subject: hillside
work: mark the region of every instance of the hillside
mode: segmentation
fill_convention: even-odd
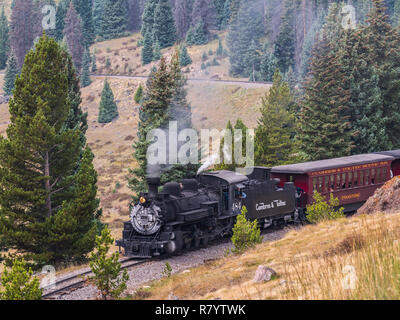
[[[122,221],[126,220],[128,216],[128,206],[131,199],[131,192],[127,187],[126,177],[129,169],[135,166],[132,144],[136,136],[138,120],[138,105],[134,102],[133,97],[140,83],[145,84],[146,78],[136,78],[130,79],[114,76],[124,72],[117,68],[120,59],[128,59],[132,65],[140,64],[140,56],[136,56],[139,50],[129,51],[124,44],[130,40],[139,38],[137,33],[131,37],[96,43],[92,48],[93,53],[97,49],[98,73],[107,73],[101,66],[101,61],[109,56],[115,69],[108,70],[108,74],[114,74],[109,80],[117,102],[120,116],[111,123],[106,125],[97,123],[98,109],[103,85],[104,77],[92,77],[93,83],[89,86],[82,89],[82,109],[89,114],[89,128],[87,134],[88,142],[95,155],[94,163],[99,176],[98,183],[104,222],[109,223],[112,230],[113,236],[117,238],[121,236]],[[229,120],[234,122],[240,117],[248,127],[255,127],[259,114],[260,101],[268,89],[268,85],[236,83],[189,81],[188,86],[188,99],[193,109],[193,121],[196,128],[215,128],[220,130],[224,128]],[[216,49],[217,43],[212,43],[205,46],[191,47],[188,52],[198,52],[199,59],[193,54],[192,70],[200,70],[202,52],[211,48]],[[0,134],[4,135],[9,122],[8,104],[0,104]],[[211,67],[209,75],[218,73],[227,75],[227,64],[217,67]],[[130,75],[146,76],[151,65],[136,71]],[[195,72],[186,76],[207,79],[207,75],[200,76]],[[4,93],[2,87],[4,75],[0,75],[0,94]],[[165,55],[171,54],[173,48],[162,50]],[[107,48],[113,48],[107,54]],[[228,81],[229,77],[221,76]]]
[[[289,230],[285,237],[277,241],[264,243],[238,256],[230,255],[222,259],[209,262],[202,266],[182,273],[176,274],[169,278],[147,284],[146,288],[139,289],[134,298],[145,297],[149,299],[167,299],[171,292],[180,299],[224,300],[277,299],[400,299],[400,293],[398,276],[400,272],[400,246],[398,240],[400,236],[400,213],[390,215],[377,214],[369,216],[360,216],[306,226],[298,230]],[[259,265],[264,265],[277,271],[277,276],[268,282],[255,284],[252,281]]]

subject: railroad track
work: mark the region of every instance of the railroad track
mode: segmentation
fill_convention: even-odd
[[[52,289],[42,295],[42,298],[48,300],[53,300],[83,287],[86,283],[86,280],[82,277],[88,276],[92,274],[91,270],[88,270],[69,277],[64,278],[58,281],[56,281],[55,285],[56,289]],[[127,258],[120,260],[121,266],[121,270],[126,269],[143,264],[150,261],[152,259],[138,260],[134,260]]]

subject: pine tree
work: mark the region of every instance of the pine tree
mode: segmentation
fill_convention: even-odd
[[[267,82],[273,81],[273,77],[277,67],[277,60],[274,55],[269,49],[267,45],[265,45],[264,48],[263,53],[261,57],[260,70],[260,79],[258,80],[265,81],[269,81]]]
[[[65,19],[69,5],[70,0],[60,0],[57,6],[56,13],[56,23],[55,38],[57,41],[61,41],[63,39],[64,35]]]
[[[255,133],[255,164],[261,166],[267,166],[267,167],[279,165],[288,162],[291,157],[294,150],[294,143],[292,137],[294,129],[294,116],[290,111],[290,106],[294,103],[294,99],[291,93],[288,84],[282,80],[284,79],[277,68],[273,78],[273,84],[271,88],[262,99],[261,113],[261,117],[258,121],[258,126]]]
[[[154,12],[153,37],[153,43],[158,41],[161,48],[162,49],[173,45],[177,39],[175,23],[170,5],[169,0],[159,0]]]
[[[127,8],[125,0],[105,0],[103,16],[102,23],[102,37],[107,40],[113,39],[119,37],[126,35],[127,29]]]
[[[284,6],[283,13],[281,19],[282,21],[280,26],[280,30],[276,40],[275,46],[275,50],[274,54],[277,59],[278,66],[280,70],[283,74],[287,72],[290,67],[294,67],[295,36],[294,17],[294,8],[292,0],[284,0]]]
[[[169,68],[169,74],[173,84],[173,90],[170,104],[167,112],[169,123],[176,121],[178,133],[186,129],[193,129],[192,120],[192,110],[187,98],[187,79],[183,74],[181,69],[178,50],[176,50],[171,60]],[[162,172],[160,177],[163,184],[171,181],[180,181],[185,178],[195,177],[199,168],[198,164],[199,160],[198,156],[199,154],[199,150],[197,150],[197,158],[195,154],[190,154],[191,157],[196,158],[196,163],[185,163],[171,164],[164,167],[162,165]],[[177,148],[179,151],[184,143],[178,141]],[[167,135],[167,141],[169,138],[168,133]],[[169,148],[167,152],[169,155]]]
[[[96,36],[100,35],[102,34],[103,16],[104,12],[105,2],[104,0],[93,0],[93,9],[92,13],[93,21],[94,32]]]
[[[107,78],[104,83],[99,109],[99,114],[98,119],[99,123],[108,123],[110,122],[117,117],[118,117],[118,108],[116,103],[114,99],[114,95],[108,81],[107,82]]]
[[[135,94],[134,99],[136,103],[140,103],[141,100],[143,96],[143,88],[141,84],[140,84]]]
[[[223,56],[224,52],[224,50],[221,39],[218,39],[218,47],[216,51],[216,55],[219,56]]]
[[[158,0],[148,0],[146,3],[142,17],[142,21],[141,34],[143,38],[145,38],[147,34],[151,35],[151,38],[154,33],[153,26],[155,21],[154,20],[154,15]]]
[[[93,0],[71,0],[82,21],[82,30],[84,41],[84,46],[87,47],[93,44],[95,36],[92,13],[93,5]]]
[[[249,71],[249,80],[254,82],[254,81],[258,80],[259,76],[260,64],[260,60],[259,47],[254,40],[253,40],[251,44],[245,57],[245,62],[248,67]]]
[[[93,54],[92,57],[91,62],[92,60],[91,72],[97,72],[96,56],[96,54]]]
[[[3,88],[6,95],[11,95],[14,88],[15,80],[19,72],[19,68],[18,67],[16,58],[13,52],[12,52],[9,57],[8,61],[7,62],[7,67],[5,73],[4,82],[4,86]]]
[[[250,0],[241,6],[236,18],[230,27],[227,39],[227,43],[229,50],[230,70],[230,74],[234,76],[241,76],[248,77],[252,71],[252,65],[249,65],[247,58],[249,54],[249,48],[253,42],[258,46],[260,38],[262,37],[264,33],[262,7],[259,1],[255,0]]]
[[[15,259],[12,264],[11,271],[6,267],[1,277],[1,283],[3,288],[4,288],[2,292],[0,292],[0,300],[42,300],[42,289],[40,289],[40,283],[38,277],[33,277],[33,273],[32,269],[27,267],[27,263],[23,260]]]
[[[368,57],[365,62],[371,66],[377,66],[370,75],[376,77],[378,82],[377,86],[379,89],[382,101],[382,105],[379,109],[375,109],[375,112],[381,113],[381,119],[383,122],[383,128],[385,128],[385,134],[389,140],[387,145],[394,149],[400,147],[400,87],[398,81],[400,74],[400,54],[397,49],[400,42],[400,34],[398,29],[393,29],[390,24],[386,11],[385,5],[383,0],[373,0],[373,6],[367,16],[367,24],[361,28],[361,32],[365,35],[364,39],[364,47],[369,52]]]
[[[109,298],[118,299],[127,287],[126,282],[130,279],[126,269],[122,272],[121,265],[119,261],[119,252],[115,252],[110,256],[108,255],[110,248],[114,243],[114,241],[108,228],[104,228],[102,231],[100,236],[96,237],[96,243],[95,252],[92,253],[90,257],[90,267],[94,276],[88,278],[89,282],[93,283],[97,288],[103,300],[107,300]]]
[[[145,65],[151,63],[153,60],[153,53],[152,36],[149,31],[148,31],[144,37],[144,42],[142,50],[142,64]]]
[[[186,45],[185,44],[181,44],[179,51],[179,55],[180,65],[183,67],[187,66],[191,64],[192,64],[192,60],[189,55],[187,49]]]
[[[90,78],[90,70],[91,58],[90,53],[88,49],[87,48],[83,57],[82,75],[81,78],[82,87],[86,87],[90,85],[92,82]]]
[[[186,38],[186,43],[189,45],[203,45],[208,43],[208,40],[203,21],[200,21],[197,25],[190,27],[190,28],[187,33]]]
[[[146,138],[148,133],[153,129],[158,128],[165,128],[169,118],[168,111],[171,103],[174,90],[173,85],[173,81],[169,72],[167,64],[164,57],[162,57],[156,70],[152,70],[147,82],[144,96],[141,103],[139,116],[140,118],[138,129],[138,140],[134,145],[134,156],[138,162],[139,166],[134,169],[129,169],[131,176],[128,182],[130,188],[134,193],[137,198],[141,192],[145,192],[147,189],[146,177],[148,172],[147,161],[147,149],[150,143]]]
[[[231,19],[231,8],[232,0],[225,0],[223,11],[223,17],[222,17],[220,29],[225,29],[229,26]]]
[[[345,115],[346,111],[349,107],[350,92],[346,88],[346,83],[347,79],[340,64],[340,58],[338,54],[339,49],[338,44],[343,30],[339,21],[340,17],[338,14],[340,8],[337,4],[331,5],[329,14],[321,35],[313,48],[312,56],[313,56],[310,67],[310,76],[305,85],[305,95],[301,105],[301,113],[299,121],[299,148],[302,152],[305,160],[316,160],[333,158],[347,155],[351,153],[353,145],[349,128],[349,119]]]
[[[6,66],[10,49],[9,32],[9,27],[7,18],[5,15],[4,7],[3,6],[0,18],[0,69],[4,69]]]
[[[153,48],[153,61],[156,61],[160,60],[162,56],[161,49],[160,45],[158,40],[156,40]]]
[[[69,51],[71,54],[76,70],[80,73],[82,66],[82,62],[84,51],[84,40],[82,32],[82,22],[77,12],[74,7],[72,1],[69,6],[65,20],[64,34],[66,39]]]
[[[33,50],[27,54],[20,76],[16,78],[14,95],[9,104],[11,122],[7,130],[7,138],[0,138],[0,179],[2,189],[7,188],[8,192],[0,194],[0,221],[3,226],[2,235],[8,247],[14,249],[39,265],[80,260],[93,249],[97,229],[94,221],[98,203],[96,199],[96,173],[92,165],[93,155],[87,147],[81,159],[81,147],[80,130],[65,128],[70,109],[68,75],[62,50],[55,40],[42,36]]]
[[[34,38],[33,21],[33,7],[32,0],[15,0],[11,16],[10,29],[10,42],[11,48],[14,52],[18,63],[18,67],[21,68],[26,54],[32,47]]]

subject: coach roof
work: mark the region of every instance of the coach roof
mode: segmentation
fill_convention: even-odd
[[[297,164],[277,166],[272,168],[271,171],[273,173],[282,173],[303,174],[316,171],[338,168],[357,165],[367,164],[382,161],[391,161],[395,159],[390,155],[374,154],[363,154],[361,155],[357,155],[339,158],[316,161],[301,163]]]
[[[386,151],[379,152],[375,152],[375,154],[379,154],[384,155],[391,156],[397,159],[400,159],[400,149],[396,150]]]

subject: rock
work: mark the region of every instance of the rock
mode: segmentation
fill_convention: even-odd
[[[358,209],[356,215],[367,214],[372,214],[377,212],[388,213],[398,212],[400,209],[400,176],[396,176],[386,183],[380,188],[375,191],[374,195],[369,198],[362,207]]]
[[[255,274],[255,276],[253,280],[254,283],[260,283],[269,281],[273,278],[272,277],[277,275],[277,273],[272,269],[263,265],[260,265],[257,270]]]
[[[192,272],[189,270],[184,270],[182,273],[184,274]]]
[[[168,297],[168,300],[180,300],[178,297],[173,294],[173,292],[171,292]]]

